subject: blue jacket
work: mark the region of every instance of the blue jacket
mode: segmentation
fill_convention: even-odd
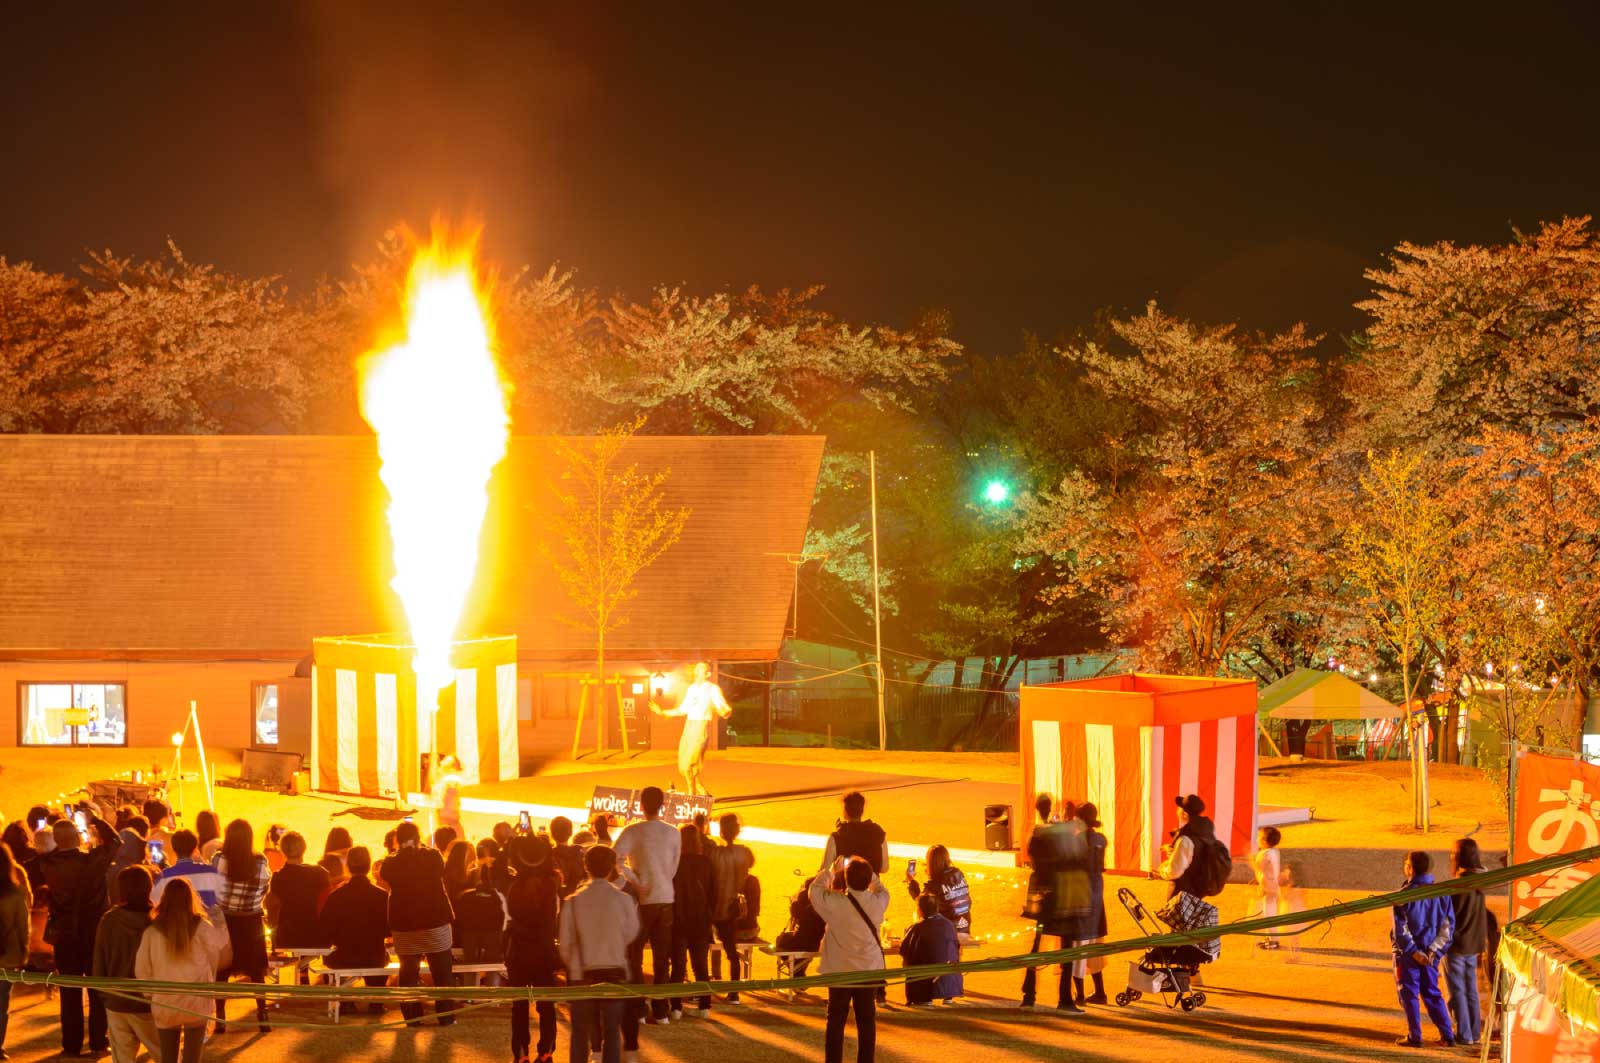
[[[1449,896],[1415,900],[1395,905],[1393,911],[1392,945],[1396,956],[1408,957],[1417,952],[1425,953],[1431,960],[1435,960],[1447,950],[1451,942],[1454,930],[1453,907]],[[1402,890],[1433,884],[1432,874],[1424,873],[1415,876],[1403,884]]]

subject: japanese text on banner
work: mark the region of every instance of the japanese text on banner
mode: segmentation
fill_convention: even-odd
[[[1522,753],[1518,760],[1517,777],[1515,841],[1517,859],[1528,859],[1570,852],[1600,843],[1600,767],[1577,759]],[[1600,871],[1600,861],[1593,861],[1551,873],[1518,879],[1513,887],[1512,919],[1522,917]]]

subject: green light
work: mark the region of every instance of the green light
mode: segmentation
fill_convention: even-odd
[[[982,497],[990,504],[1003,504],[1009,500],[1011,493],[1010,487],[1006,482],[996,479],[988,482],[985,486]]]

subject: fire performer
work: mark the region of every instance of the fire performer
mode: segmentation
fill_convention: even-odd
[[[732,710],[719,686],[709,679],[709,665],[702,661],[693,666],[693,680],[675,709],[663,709],[652,700],[651,711],[659,715],[686,717],[679,745],[678,770],[685,780],[687,791],[692,795],[708,795],[700,780],[715,718],[728,718]]]

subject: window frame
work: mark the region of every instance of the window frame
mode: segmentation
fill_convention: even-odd
[[[247,710],[249,714],[248,726],[251,740],[249,748],[268,749],[277,750],[281,745],[281,729],[279,733],[279,741],[271,743],[260,742],[257,717],[257,691],[264,686],[278,688],[277,697],[281,714],[282,683],[277,679],[267,679],[265,680],[252,680],[250,686],[250,700]]]
[[[130,684],[127,679],[109,680],[85,679],[18,679],[16,683],[16,746],[20,749],[66,749],[129,748],[130,718],[129,689]],[[30,743],[25,741],[27,706],[25,688],[33,686],[68,686],[74,688],[81,686],[116,686],[122,688],[123,737],[120,743],[102,742],[78,742],[76,733],[80,728],[76,726],[70,728],[74,740],[65,744],[43,743]]]

